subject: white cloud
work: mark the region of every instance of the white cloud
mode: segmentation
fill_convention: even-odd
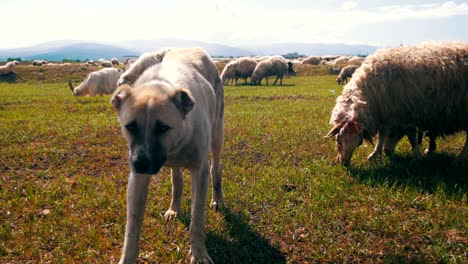
[[[382,22],[401,21],[419,19],[429,19],[459,15],[468,15],[468,2],[447,1],[439,4],[404,5],[384,6],[368,9],[358,5],[358,1],[343,1],[340,9],[275,9],[270,7],[254,8],[227,0],[211,0],[188,2],[181,8],[169,5],[163,6],[159,3],[145,3],[145,9],[138,5],[114,5],[111,13],[120,14],[119,19],[102,19],[106,4],[96,4],[93,9],[77,2],[65,3],[58,0],[43,0],[39,2],[33,1],[27,9],[10,6],[3,7],[3,19],[15,21],[15,27],[5,27],[1,35],[9,37],[0,43],[0,48],[34,44],[57,39],[73,39],[108,42],[134,39],[173,38],[190,39],[228,44],[282,42],[352,42],[354,37],[349,35],[350,30]],[[49,6],[54,6],[54,10],[49,10]],[[21,19],[17,18],[21,13]]]
[[[358,5],[359,4],[355,1],[347,0],[342,3],[340,8],[343,10],[348,10],[355,9]]]

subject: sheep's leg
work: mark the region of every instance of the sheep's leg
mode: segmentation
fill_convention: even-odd
[[[268,86],[269,85],[268,82],[268,77],[265,77],[266,81],[266,85]]]
[[[421,160],[421,156],[418,143],[416,129],[413,129],[409,130],[408,128],[407,135],[407,136],[409,140],[412,147],[413,157],[416,160]]]
[[[436,139],[435,135],[432,134],[434,133],[428,132],[427,134],[429,137],[429,146],[424,152],[425,155],[428,155],[432,153],[436,150]]]
[[[273,86],[276,85],[277,82],[279,78],[279,76],[277,76],[273,84]]]
[[[457,158],[457,160],[462,161],[467,161],[468,159],[468,128],[466,131],[465,129],[466,135],[465,144],[461,152]]]
[[[280,79],[280,85],[282,86],[283,85],[282,82],[283,80],[283,76],[281,76]]]
[[[424,134],[422,130],[420,129],[418,129],[417,134],[418,138],[417,141],[418,145],[422,145],[422,142]]]
[[[373,159],[380,155],[381,155],[382,151],[383,144],[385,139],[387,135],[387,132],[383,130],[380,130],[378,134],[378,140],[376,145],[373,151],[367,158],[369,160]]]

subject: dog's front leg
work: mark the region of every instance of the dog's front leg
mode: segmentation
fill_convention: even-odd
[[[136,263],[139,251],[138,244],[147,200],[148,186],[151,176],[150,174],[138,174],[131,172],[129,176],[127,192],[127,218],[123,251],[119,264]]]
[[[208,161],[206,161],[198,168],[191,170],[192,196],[191,213],[192,217],[190,227],[190,240],[191,244],[190,248],[191,260],[191,264],[200,263],[214,263],[208,254],[205,243],[205,206],[206,202],[209,178]]]

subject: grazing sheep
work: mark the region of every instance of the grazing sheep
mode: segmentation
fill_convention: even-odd
[[[367,58],[354,74],[351,80],[344,88],[341,96],[336,99],[336,103],[331,116],[330,123],[334,126],[325,137],[336,137],[338,149],[337,161],[349,165],[353,151],[361,144],[363,139],[371,141],[374,134],[379,133],[379,144],[383,144],[389,130],[396,128],[407,129],[417,128],[428,131],[436,135],[450,134],[463,130],[468,133],[468,95],[467,91],[468,83],[468,43],[426,43],[414,46],[407,46],[389,49],[382,49]],[[468,140],[457,159],[462,160],[468,160]]]
[[[41,66],[46,64],[48,62],[44,60],[34,60],[32,63],[33,66]]]
[[[356,56],[351,58],[346,62],[346,65],[352,65],[359,66],[364,62],[365,58],[363,57]]]
[[[113,65],[119,65],[119,60],[117,58],[113,58],[110,60]]]
[[[349,61],[350,57],[348,56],[342,56],[333,61],[332,66],[333,64],[333,67],[337,68],[341,68]]]
[[[322,62],[328,62],[333,61],[340,57],[341,56],[335,55],[324,55],[326,56],[321,56],[320,58]]]
[[[112,94],[117,87],[117,82],[122,73],[121,69],[110,68],[106,68],[90,73],[80,85],[74,88],[71,80],[68,82],[74,96],[91,96],[107,94]]]
[[[15,63],[13,62],[7,62],[9,63],[4,64],[6,65],[0,66],[0,75],[6,75],[12,73],[15,66]]]
[[[113,63],[110,61],[104,60],[106,61],[102,61],[101,64],[102,67],[113,67]]]
[[[87,66],[93,65],[96,65],[96,62],[94,60],[90,60],[85,63]]]
[[[283,76],[286,74],[291,75],[296,75],[296,74],[293,68],[293,64],[290,62],[288,62],[283,58],[279,56],[275,56],[260,61],[257,65],[252,75],[252,84],[257,85],[261,85],[262,78],[266,78],[266,83],[268,86],[268,76],[276,75],[276,79],[273,84],[274,86],[277,82],[279,78],[280,81],[280,85],[282,85]]]
[[[254,59],[247,57],[244,57],[237,59],[237,66],[235,70],[236,76],[236,77],[240,78],[244,78],[245,82],[246,85],[247,83],[247,78],[252,76],[253,73],[257,64],[257,63]]]
[[[154,52],[148,52],[143,54],[123,73],[118,82],[118,85],[121,85],[125,83],[131,85],[135,82],[138,77],[147,69],[152,66],[161,62],[165,55],[172,49],[164,48]]]
[[[236,86],[238,78],[236,74],[236,69],[238,64],[239,63],[235,60],[226,64],[220,76],[223,83],[223,85],[228,85],[229,81],[233,80],[235,83]]]
[[[312,56],[310,56],[308,57],[302,61],[303,64],[318,65],[322,62],[321,61],[320,57]]]
[[[238,78],[244,78],[246,85],[247,83],[247,78],[252,76],[252,74],[257,64],[257,63],[254,59],[247,57],[243,57],[236,60],[234,60],[226,64],[221,74],[221,78],[224,85],[228,84],[230,80],[234,80],[236,86]]]
[[[359,66],[351,65],[350,65],[341,69],[340,73],[339,74],[336,79],[336,82],[341,85],[344,83],[347,83],[348,80]]]

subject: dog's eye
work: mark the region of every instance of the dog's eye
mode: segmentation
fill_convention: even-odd
[[[136,122],[132,122],[125,125],[125,126],[127,130],[131,133],[135,133],[136,132],[138,128]]]
[[[162,123],[158,122],[156,126],[156,133],[159,134],[163,134],[167,132],[167,131],[171,129],[172,128]]]

